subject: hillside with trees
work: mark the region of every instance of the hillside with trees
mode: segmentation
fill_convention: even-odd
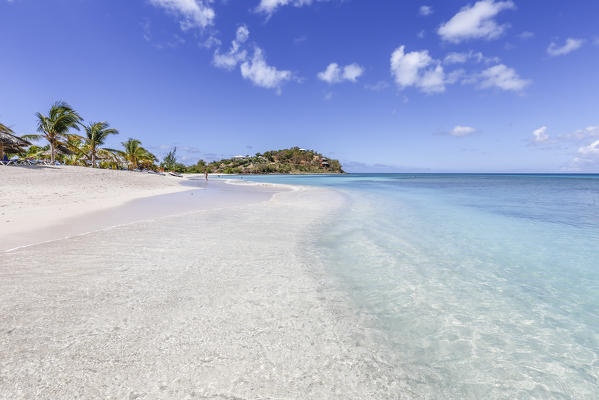
[[[298,146],[293,148],[259,153],[253,156],[239,156],[232,158],[213,162],[207,165],[209,172],[213,173],[234,174],[335,174],[344,173],[341,165],[339,161],[325,157],[321,154],[311,150],[300,149]]]

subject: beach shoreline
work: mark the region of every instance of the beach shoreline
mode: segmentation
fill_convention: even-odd
[[[343,204],[343,197],[328,189],[297,187],[295,191],[260,185],[229,185],[215,182],[213,192],[227,191],[237,202],[157,219],[150,219],[7,252],[11,262],[0,267],[0,328],[3,352],[0,358],[0,398],[43,398],[205,398],[393,398],[399,387],[388,366],[376,356],[363,333],[356,334],[356,321],[344,312],[344,296],[327,284],[324,270],[315,251],[316,232],[322,232],[329,216]],[[265,190],[267,198],[248,200],[248,194]]]
[[[50,227],[68,219],[107,209],[121,206],[132,200],[166,194],[183,192],[192,189],[181,184],[181,180],[175,177],[155,175],[139,172],[96,169],[72,166],[16,166],[0,168],[0,221],[3,226],[3,234],[29,234],[41,229]]]

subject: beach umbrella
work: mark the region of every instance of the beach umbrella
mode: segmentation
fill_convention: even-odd
[[[22,147],[30,146],[31,143],[14,135],[7,130],[3,129],[0,129],[0,159],[4,158],[4,153],[9,151],[14,152],[22,151],[21,150]]]

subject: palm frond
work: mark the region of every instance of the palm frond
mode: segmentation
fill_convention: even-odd
[[[40,140],[44,137],[43,135],[35,134],[25,134],[27,135],[23,135],[20,137],[26,140],[31,140],[35,141]]]

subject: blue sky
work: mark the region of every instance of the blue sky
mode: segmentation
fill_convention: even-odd
[[[546,1],[283,0],[0,0],[0,88],[0,120],[22,135],[35,129],[34,112],[47,110],[53,101],[62,99],[76,107],[87,121],[107,120],[122,133],[110,139],[111,148],[134,136],[159,155],[175,144],[186,163],[291,146],[313,148],[341,160],[350,171],[524,171],[599,171],[599,7],[597,0]]]

